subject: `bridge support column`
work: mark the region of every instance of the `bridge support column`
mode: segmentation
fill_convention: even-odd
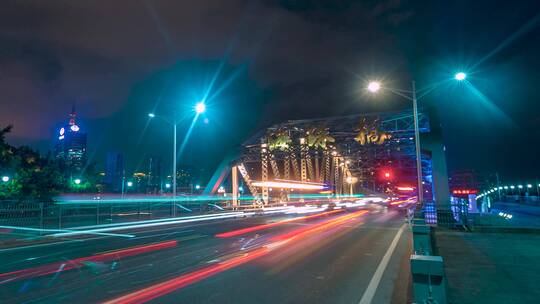
[[[261,145],[261,173],[262,181],[264,182],[268,181],[268,159],[269,161],[268,149],[267,145],[264,141]],[[263,186],[261,190],[263,203],[265,205],[267,205],[269,201],[269,191],[268,187],[264,186]]]
[[[300,155],[301,159],[300,160],[301,179],[302,183],[307,181],[307,147],[305,138],[300,138]]]
[[[445,149],[442,138],[442,128],[438,120],[438,117],[435,109],[430,109],[429,114],[431,123],[430,126],[430,132],[426,134],[422,134],[422,138],[421,141],[423,150],[427,150],[431,155],[432,175],[433,179],[432,184],[433,186],[432,191],[434,195],[433,199],[434,199],[437,210],[450,210],[450,195],[449,191],[447,167],[445,155]]]
[[[238,193],[239,189],[238,184],[238,171],[237,166],[232,166],[231,172],[232,186],[232,205],[233,209],[237,209],[238,207]]]

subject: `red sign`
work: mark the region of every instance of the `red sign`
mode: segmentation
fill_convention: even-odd
[[[455,195],[462,195],[477,194],[478,191],[474,189],[455,189],[451,192]]]

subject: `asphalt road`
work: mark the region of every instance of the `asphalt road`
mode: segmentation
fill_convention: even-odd
[[[408,301],[409,280],[408,261],[411,237],[404,223],[403,215],[394,210],[348,210],[312,217],[313,214],[293,215],[281,214],[234,219],[166,225],[118,231],[114,233],[129,234],[135,237],[109,236],[67,237],[52,243],[0,250],[0,303],[93,303],[111,301],[111,303],[264,303],[404,303]],[[256,226],[256,231],[237,231]]]

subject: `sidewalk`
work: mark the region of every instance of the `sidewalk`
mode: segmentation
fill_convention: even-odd
[[[463,232],[437,228],[435,232],[435,250],[444,258],[446,275],[448,280],[448,303],[538,303],[540,296],[540,289],[538,285],[540,278],[540,233],[512,233],[502,229],[498,233]]]

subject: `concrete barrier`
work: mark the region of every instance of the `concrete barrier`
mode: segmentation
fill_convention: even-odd
[[[422,225],[418,224],[416,225],[412,225],[413,239],[413,245],[414,253],[420,255],[429,255],[433,254],[431,246],[431,227],[427,225]]]
[[[414,225],[425,225],[427,224],[425,220],[426,219],[420,218],[413,218],[411,223]]]
[[[444,267],[443,258],[439,256],[411,255],[410,261],[413,284],[413,291],[414,303],[430,303],[445,304],[447,303],[446,292],[446,279],[444,273]]]

